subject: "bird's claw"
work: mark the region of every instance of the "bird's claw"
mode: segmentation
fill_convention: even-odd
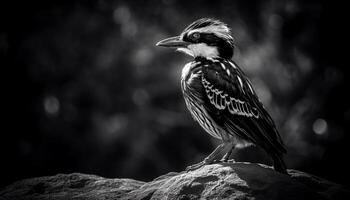
[[[221,160],[217,160],[209,161],[205,160],[203,161],[198,163],[187,167],[186,170],[187,172],[195,170],[200,168],[204,166],[205,165],[218,163],[222,162]]]
[[[197,163],[193,165],[186,167],[186,170],[187,172],[195,170],[200,168],[206,164],[203,160],[202,162]]]
[[[227,160],[229,159],[221,159],[220,161],[223,163],[235,163],[235,160],[233,159]]]

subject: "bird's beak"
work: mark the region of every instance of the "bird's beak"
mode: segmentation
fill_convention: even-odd
[[[191,43],[183,41],[180,36],[175,36],[177,37],[171,37],[160,41],[155,45],[157,46],[170,47],[177,48],[182,47],[186,47]]]

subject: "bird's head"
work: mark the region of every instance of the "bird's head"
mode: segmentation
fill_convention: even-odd
[[[198,20],[194,22],[184,29],[184,31],[178,36],[173,37],[165,39],[161,41],[156,44],[157,46],[170,47],[177,48],[177,50],[185,53],[190,55],[194,57],[203,57],[207,58],[220,57],[229,59],[233,56],[234,46],[234,42],[232,37],[230,34],[230,30],[226,24],[220,21],[212,19],[204,18]]]

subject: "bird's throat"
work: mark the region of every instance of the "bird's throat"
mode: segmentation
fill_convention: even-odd
[[[187,46],[187,48],[178,48],[177,50],[184,53],[196,58],[197,57],[211,58],[218,57],[219,55],[219,53],[217,47],[213,46],[210,46],[204,43],[198,43],[196,44],[192,44]]]

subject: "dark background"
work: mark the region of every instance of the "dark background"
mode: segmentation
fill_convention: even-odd
[[[183,101],[179,82],[182,66],[192,58],[166,49],[154,47],[157,41],[180,33],[186,25],[201,17],[214,17],[227,23],[231,28],[237,46],[234,59],[249,76],[259,96],[274,119],[288,149],[288,154],[285,159],[289,167],[308,172],[348,186],[348,170],[349,134],[350,112],[348,92],[347,66],[340,58],[346,58],[348,50],[343,50],[347,19],[343,16],[346,12],[335,1],[329,2],[288,0],[184,1],[167,0],[159,1],[112,1],[108,0],[88,1],[54,1],[1,2],[1,21],[0,42],[2,93],[2,123],[0,143],[1,168],[0,175],[0,187],[24,178],[62,173],[80,172],[100,175],[106,177],[132,178],[147,181],[170,171],[181,171],[188,165],[198,162],[214,149],[219,142],[209,136],[192,120]],[[235,160],[271,164],[264,152],[254,147],[234,151]]]

